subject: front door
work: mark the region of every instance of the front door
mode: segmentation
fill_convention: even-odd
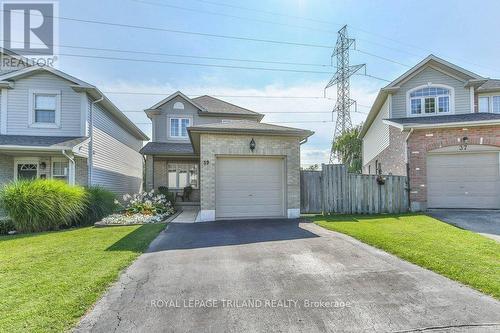
[[[20,180],[32,180],[37,178],[38,174],[38,164],[34,163],[18,163],[17,166],[17,179]]]

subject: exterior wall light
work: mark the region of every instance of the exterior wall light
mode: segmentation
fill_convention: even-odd
[[[252,138],[250,142],[250,150],[253,152],[256,147],[256,144],[253,138]]]

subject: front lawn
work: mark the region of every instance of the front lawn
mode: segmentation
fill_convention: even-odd
[[[451,279],[459,281],[494,297],[500,300],[500,244],[495,241],[469,231],[462,230],[425,215],[404,214],[402,215],[351,216],[318,216],[314,218],[315,223],[327,229],[344,233],[358,239],[363,242],[393,254],[410,262],[434,271]]]
[[[150,225],[101,228],[90,227],[61,231],[0,237],[0,332],[58,332],[70,329],[79,319],[98,299],[110,284],[117,279],[119,272],[129,265],[149,244],[164,227],[163,223]]]

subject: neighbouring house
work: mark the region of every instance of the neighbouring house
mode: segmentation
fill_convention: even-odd
[[[53,68],[28,65],[30,61],[24,60],[25,67],[0,68],[0,186],[14,180],[23,179],[46,178],[62,179],[72,184],[101,186],[119,194],[136,192],[142,189],[143,158],[139,151],[149,138],[120,111],[99,89],[85,82]],[[23,58],[4,49],[0,57]]]
[[[408,176],[411,208],[415,211],[431,208],[467,208],[500,209],[500,80],[486,78],[464,69],[435,56],[430,55],[401,76],[380,90],[360,134],[363,141],[363,172],[373,174],[377,173]]]
[[[176,92],[145,111],[152,122],[153,134],[152,142],[147,143],[141,151],[146,157],[146,189],[156,189],[161,186],[166,186],[171,191],[182,194],[184,188],[189,185],[194,189],[191,198],[200,208],[197,221],[212,221],[218,219],[261,218],[298,218],[300,213],[300,146],[313,132],[305,130],[262,123],[262,114],[237,106],[210,96],[190,98],[180,92]]]

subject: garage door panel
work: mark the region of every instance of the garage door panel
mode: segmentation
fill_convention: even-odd
[[[499,154],[495,152],[481,153],[471,153],[443,154],[430,154],[427,159],[427,198],[429,208],[500,208],[500,177]]]
[[[216,162],[216,218],[223,218],[277,217],[282,217],[284,214],[284,160],[280,158],[258,157],[219,157]]]

